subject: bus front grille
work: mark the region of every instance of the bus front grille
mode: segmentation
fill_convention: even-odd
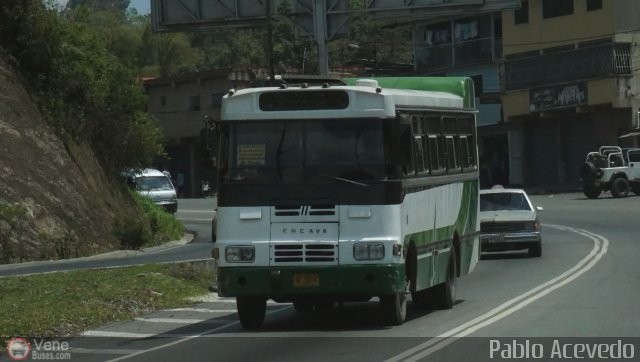
[[[274,216],[331,216],[336,214],[335,205],[297,205],[295,206],[275,206]]]
[[[271,260],[276,263],[311,263],[336,264],[338,260],[338,247],[337,243],[325,243],[312,242],[308,243],[292,243],[272,244],[272,253]]]

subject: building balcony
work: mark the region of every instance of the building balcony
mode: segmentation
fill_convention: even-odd
[[[430,72],[472,64],[485,63],[491,62],[496,58],[500,58],[502,48],[501,43],[501,39],[493,39],[489,37],[477,39],[437,45],[433,46],[416,46],[416,61],[417,71],[423,73]]]
[[[599,45],[586,46],[561,52],[530,56],[516,59],[507,57],[504,66],[504,87],[506,91],[526,89],[581,80],[595,79],[615,76],[632,75],[631,44],[627,43],[607,43]]]

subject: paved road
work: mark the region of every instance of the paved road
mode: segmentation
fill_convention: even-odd
[[[117,252],[115,256],[109,256],[105,255],[96,257],[46,262],[41,262],[6,265],[0,265],[0,277],[69,270],[121,266],[151,263],[157,263],[203,259],[211,257],[211,220],[215,214],[216,201],[215,197],[205,199],[180,199],[178,203],[178,211],[175,216],[182,221],[188,232],[194,234],[193,241],[185,245],[154,247],[141,252]]]
[[[487,255],[472,274],[459,280],[457,305],[450,311],[419,311],[410,307],[408,320],[403,326],[387,327],[380,321],[376,302],[349,304],[325,314],[298,314],[287,304],[269,304],[264,329],[248,333],[238,325],[234,301],[212,296],[191,308],[158,312],[134,321],[113,324],[85,332],[86,336],[70,340],[74,357],[84,361],[120,360],[145,361],[175,360],[204,361],[218,360],[225,361],[410,361],[423,359],[437,361],[469,361],[490,360],[491,347],[495,347],[496,358],[505,357],[506,346],[524,346],[528,338],[553,337],[530,340],[531,344],[539,343],[542,350],[531,349],[530,353],[543,352],[541,360],[549,360],[557,342],[559,350],[573,354],[571,338],[580,337],[580,343],[618,343],[628,349],[627,343],[633,343],[635,360],[640,358],[640,338],[627,339],[640,336],[639,290],[640,270],[637,259],[640,254],[637,215],[639,198],[586,200],[581,194],[533,195],[533,203],[544,207],[541,217],[543,225],[543,254],[541,258],[530,258],[520,251]]]

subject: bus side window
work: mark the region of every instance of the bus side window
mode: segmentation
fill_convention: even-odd
[[[460,152],[461,150],[460,159],[461,165],[463,169],[463,170],[473,166],[473,162],[470,150],[470,146],[469,144],[470,140],[470,136],[460,136]]]
[[[397,154],[396,153],[397,159],[396,160],[398,165],[401,166],[402,172],[405,176],[409,176],[414,175],[413,156],[413,149],[412,145],[414,141],[412,135],[411,124],[401,123],[399,126],[398,141],[396,144],[398,145]]]
[[[438,148],[439,164],[441,169],[446,169],[447,165],[446,143],[446,139],[445,136],[438,136]]]
[[[425,151],[423,148],[423,136],[414,136],[414,141],[416,161],[416,171],[419,173],[423,173],[423,172],[428,170],[428,169],[425,164]]]
[[[455,143],[454,136],[448,136],[447,135],[446,140],[447,163],[448,170],[452,172],[455,172],[458,168],[456,160],[456,154],[455,150],[456,148]]]
[[[428,139],[429,159],[430,171],[436,171],[441,169],[438,152],[438,138],[435,136],[429,136]]]

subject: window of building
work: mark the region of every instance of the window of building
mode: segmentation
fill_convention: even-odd
[[[224,94],[225,93],[212,93],[211,96],[211,107],[213,108],[217,107],[221,105],[222,98]]]
[[[450,21],[431,25],[425,28],[424,39],[423,39],[427,46],[435,46],[443,44],[448,44],[452,42],[451,25]]]
[[[166,104],[166,97],[165,95],[161,95],[160,98],[160,104],[161,106],[165,106]]]
[[[478,97],[482,95],[483,93],[483,76],[481,75],[475,75],[470,77],[472,79],[474,86],[475,96]]]
[[[586,4],[587,6],[587,11],[592,11],[602,9],[602,0],[587,0]]]
[[[501,17],[497,16],[498,17],[494,17],[494,35],[496,39],[501,39],[503,34],[502,29],[502,21]]]
[[[514,22],[516,25],[520,24],[524,24],[529,22],[529,5],[528,0],[523,0],[519,9],[514,10]]]
[[[573,14],[573,0],[543,0],[543,18],[545,19],[552,18],[569,15]]]
[[[200,110],[200,96],[198,95],[196,96],[191,96],[189,99],[189,110],[193,110],[192,111],[196,110]]]

